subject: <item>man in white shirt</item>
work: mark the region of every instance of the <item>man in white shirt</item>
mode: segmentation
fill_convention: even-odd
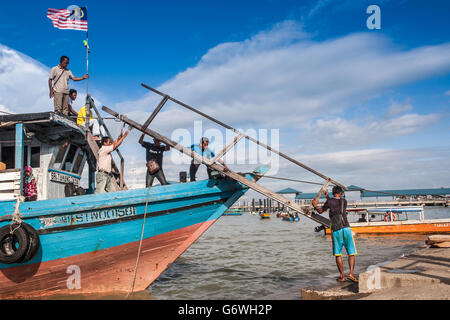
[[[61,113],[67,116],[69,115],[68,101],[69,99],[69,79],[76,81],[80,81],[89,78],[89,74],[86,74],[82,77],[75,77],[72,73],[67,67],[69,63],[69,58],[66,56],[62,56],[60,59],[60,64],[52,68],[50,74],[48,83],[49,87],[49,97],[54,99],[54,107],[55,112]]]
[[[116,142],[115,140],[113,143],[109,137],[102,137],[102,146],[98,152],[98,172],[96,178],[96,183],[95,194],[106,192],[111,192],[116,191],[115,186],[112,180],[111,166],[112,158],[111,153],[118,148],[123,141],[126,136],[128,135],[129,131],[127,130],[124,135],[122,131]]]

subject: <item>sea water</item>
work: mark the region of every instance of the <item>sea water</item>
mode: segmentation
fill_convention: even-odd
[[[149,299],[300,299],[301,288],[312,286],[336,285],[335,279],[339,276],[332,252],[330,236],[314,232],[315,222],[301,216],[300,222],[284,221],[272,214],[271,219],[262,219],[257,215],[245,213],[241,216],[223,216],[210,228],[163,273],[148,289]],[[363,272],[371,265],[394,259],[417,250],[424,245],[425,235],[355,235],[357,251],[355,273]],[[450,208],[436,207],[425,207],[425,219],[450,218]],[[348,274],[347,257],[344,252],[344,271]],[[356,221],[359,215],[353,215],[352,221]],[[409,219],[417,219],[412,213]]]

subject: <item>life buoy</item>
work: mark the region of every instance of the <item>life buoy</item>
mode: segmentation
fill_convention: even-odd
[[[27,262],[35,256],[38,250],[40,242],[38,232],[30,225],[23,222],[19,225],[15,224],[6,226],[0,228],[0,263],[10,264]]]
[[[391,212],[387,212],[385,215],[385,218],[384,219],[386,222],[391,221]],[[397,216],[396,214],[392,212],[392,221],[397,221]]]

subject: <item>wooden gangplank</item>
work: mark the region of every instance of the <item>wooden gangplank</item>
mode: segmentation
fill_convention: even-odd
[[[210,160],[220,160],[216,157],[213,159],[208,159],[195,152],[189,148],[185,147],[170,139],[150,129],[143,126],[124,115],[116,112],[104,106],[103,105],[102,109],[116,118],[132,127],[153,137],[161,141],[175,149],[206,165],[206,166],[227,176],[254,190],[259,193],[280,203],[320,224],[330,227],[330,220],[316,213],[310,208],[303,208],[295,202],[260,185],[255,182],[248,179],[241,175],[226,168],[215,161]],[[226,151],[230,149],[230,145],[226,145],[225,150],[219,152],[218,154],[224,155]],[[233,142],[237,143],[240,140],[239,135]],[[327,179],[328,183],[331,179]]]

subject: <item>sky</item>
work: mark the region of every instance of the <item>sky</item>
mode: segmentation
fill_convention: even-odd
[[[47,79],[50,68],[58,64],[60,55],[70,56],[70,68],[76,77],[86,73],[86,53],[82,43],[87,34],[81,31],[55,29],[46,15],[47,8],[65,8],[73,4],[87,7],[89,32],[89,91],[99,105],[105,105],[142,123],[162,98],[140,86],[145,83],[209,114],[232,126],[265,138],[283,152],[346,185],[355,184],[371,190],[388,189],[448,187],[450,175],[450,124],[450,3],[446,1],[361,1],[339,0],[305,1],[273,0],[221,1],[217,0],[177,1],[19,1],[0,3],[0,111],[19,113],[52,110],[52,102],[48,97]],[[195,141],[194,123],[201,118],[169,102],[152,123],[152,128],[180,142],[180,133],[190,132]],[[126,180],[131,187],[142,187],[144,183],[144,149],[137,144],[139,133],[133,130],[121,148],[127,160]],[[319,178],[281,159],[271,158],[273,175],[322,182]],[[257,156],[242,152],[227,160],[235,171],[250,170],[266,160],[262,152]],[[216,130],[211,122],[202,121],[203,134],[213,137],[211,147],[217,152],[224,143],[225,132]],[[315,186],[265,179],[262,184],[275,190],[290,187],[305,192],[317,191]],[[171,180],[178,180],[178,172],[189,166],[177,164],[171,151],[164,159],[165,174]],[[367,21],[371,14],[365,11],[371,4],[380,7],[380,29],[368,29]],[[75,107],[82,107],[86,82],[71,83],[80,91]],[[112,131],[117,135],[121,126],[111,120]],[[252,148],[241,142],[242,150]],[[207,176],[203,168],[199,177]],[[196,142],[185,139],[185,145]]]

